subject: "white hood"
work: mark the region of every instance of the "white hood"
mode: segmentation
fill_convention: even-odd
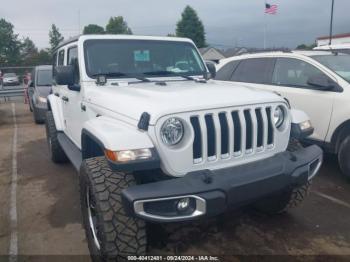
[[[159,118],[166,115],[184,112],[230,107],[262,103],[279,102],[284,100],[281,97],[271,92],[267,92],[255,89],[238,84],[228,82],[216,81],[209,81],[206,83],[197,83],[193,81],[168,81],[166,86],[157,85],[153,82],[149,83],[138,83],[123,87],[111,85],[87,87],[85,95],[88,102],[112,111],[116,113],[121,113],[137,121],[139,120],[142,113],[147,111],[151,116],[150,124],[154,125]]]

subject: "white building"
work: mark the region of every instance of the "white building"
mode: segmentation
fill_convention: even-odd
[[[332,45],[337,45],[350,44],[350,33],[345,33],[347,34],[343,34],[333,35],[332,40]],[[325,36],[317,38],[316,43],[317,41],[317,46],[324,46],[329,45],[329,36]]]

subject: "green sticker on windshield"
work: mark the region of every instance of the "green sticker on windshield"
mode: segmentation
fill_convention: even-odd
[[[150,60],[150,51],[148,50],[138,50],[134,51],[134,60],[137,62],[149,62]]]

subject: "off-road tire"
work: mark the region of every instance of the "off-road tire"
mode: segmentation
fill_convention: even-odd
[[[63,163],[68,162],[68,159],[59,142],[57,138],[57,132],[52,112],[48,111],[47,113],[46,111],[46,119],[45,124],[46,122],[46,128],[47,142],[48,144],[50,157],[53,162],[58,163]]]
[[[127,261],[127,256],[134,255],[144,255],[146,252],[147,239],[146,238],[146,227],[145,222],[137,218],[127,216],[122,205],[121,194],[124,189],[136,184],[134,176],[132,173],[115,172],[110,169],[105,157],[97,157],[84,160],[81,168],[79,177],[81,206],[84,225],[91,257],[95,261]],[[90,190],[92,196],[96,213],[96,224],[97,238],[100,246],[99,250],[95,244],[92,230],[90,230],[89,216],[87,204],[87,190]]]
[[[34,105],[32,112],[33,110],[33,114],[34,122],[37,124],[43,124],[44,122],[43,120],[38,118],[38,115],[36,107]]]
[[[338,161],[340,168],[342,172],[346,177],[350,179],[350,135],[348,135],[341,143],[339,148],[338,155]]]
[[[311,183],[309,180],[307,183],[301,186],[283,192],[258,201],[254,206],[258,211],[268,214],[272,215],[276,214],[280,214],[286,212],[290,209],[294,208],[300,205],[304,200],[308,194],[310,189]]]
[[[308,181],[307,183],[301,186],[286,190],[280,193],[270,196],[259,201],[255,204],[255,208],[259,211],[269,214],[273,215],[274,214],[278,214],[283,213],[287,211],[292,208],[299,206],[307,196],[309,192],[311,184],[311,181]],[[291,152],[295,152],[303,147],[299,141],[295,139],[291,139],[288,146],[287,151]]]

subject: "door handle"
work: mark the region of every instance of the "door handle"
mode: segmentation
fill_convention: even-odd
[[[81,109],[82,111],[86,111],[86,105],[82,103],[81,104]]]
[[[65,96],[62,96],[62,100],[66,102],[70,101],[69,100],[69,98]]]

